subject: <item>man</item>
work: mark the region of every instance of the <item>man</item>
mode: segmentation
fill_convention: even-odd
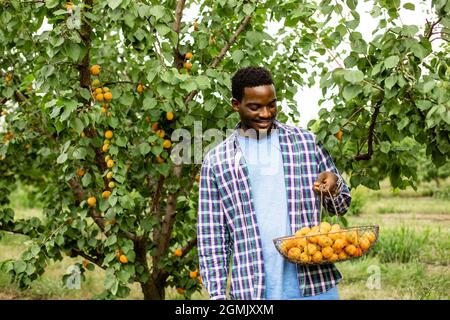
[[[320,224],[320,192],[324,192],[323,203],[329,212],[340,214],[346,213],[351,200],[350,193],[334,165],[331,158],[321,145],[316,142],[313,134],[305,130],[280,123],[276,119],[277,110],[275,89],[270,72],[263,68],[250,67],[238,70],[232,79],[232,108],[239,113],[241,121],[236,127],[235,132],[206,155],[201,168],[198,217],[198,247],[201,277],[212,299],[226,299],[227,276],[231,273],[229,298],[242,300],[263,299],[338,299],[336,286],[343,277],[333,264],[306,267],[290,263],[277,252],[272,240],[277,237],[290,235],[302,227],[311,227]]]

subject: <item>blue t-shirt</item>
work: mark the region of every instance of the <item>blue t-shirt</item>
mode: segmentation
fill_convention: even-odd
[[[284,175],[282,155],[280,150],[278,133],[274,131],[269,135],[259,140],[251,137],[239,136],[239,141],[248,169],[253,201],[262,243],[262,248],[265,272],[266,286],[266,299],[275,300],[302,299],[301,293],[298,282],[296,266],[284,258],[276,249],[272,240],[278,237],[286,236],[291,234],[287,206],[287,199]]]

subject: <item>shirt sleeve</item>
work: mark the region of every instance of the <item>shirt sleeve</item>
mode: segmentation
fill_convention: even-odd
[[[199,201],[198,210],[198,220],[197,224],[198,244],[199,266],[203,282],[212,300],[226,300],[226,286],[228,273],[229,259],[229,247],[230,239],[222,203],[217,185],[216,178],[212,166],[206,157],[203,163],[200,175]]]
[[[326,196],[324,198],[324,205],[327,210],[330,214],[335,214],[342,215],[346,213],[350,205],[351,201],[351,196],[350,191],[347,185],[337,169],[331,157],[325,148],[319,143],[316,143],[319,166],[319,172],[329,171],[335,173],[338,177],[338,186],[337,195],[332,197]]]

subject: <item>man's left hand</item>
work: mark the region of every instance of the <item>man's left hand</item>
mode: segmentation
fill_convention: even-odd
[[[318,177],[316,181],[314,183],[314,190],[318,193],[324,196],[329,196],[330,192],[333,197],[337,192],[338,186],[337,184],[339,179],[337,175],[332,172],[331,172],[325,171],[327,172],[321,172]]]

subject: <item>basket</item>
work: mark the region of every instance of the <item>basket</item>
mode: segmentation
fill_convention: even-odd
[[[315,226],[310,228],[306,227],[297,231],[296,235],[281,237],[273,239],[273,243],[280,254],[291,262],[302,265],[319,265],[351,260],[364,256],[371,250],[377,241],[379,232],[379,225],[360,226],[345,228],[341,228],[339,224],[331,225],[328,223],[322,223],[318,226]],[[320,215],[322,214],[323,200],[321,196],[321,206]],[[333,204],[337,213],[333,199]],[[331,200],[333,198],[330,193]],[[339,214],[337,216],[339,221]]]

